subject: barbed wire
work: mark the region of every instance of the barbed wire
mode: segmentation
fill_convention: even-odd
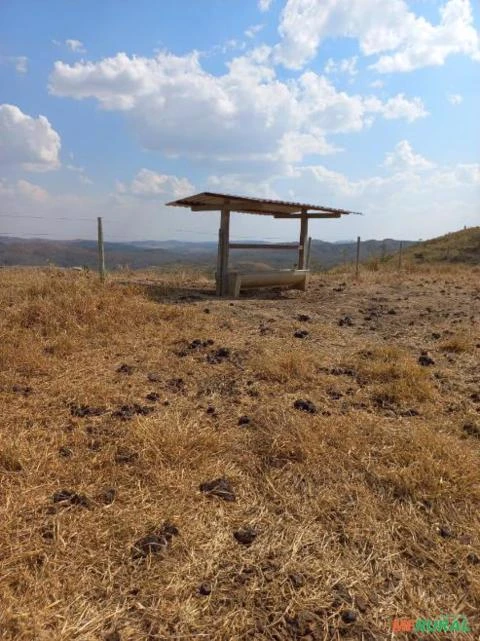
[[[0,218],[28,219],[47,220],[54,220],[73,221],[71,222],[79,221],[83,221],[96,222],[98,218],[76,217],[55,217],[39,216],[35,216],[19,214],[0,214]],[[111,219],[106,219],[102,217],[102,221],[113,223],[122,221],[114,221]]]
[[[33,238],[40,237],[50,237],[51,240],[65,241],[96,240],[96,236],[93,238],[74,238],[66,239],[57,237],[58,232],[40,232],[36,233],[30,232],[0,232],[0,237],[29,237]],[[192,239],[188,240],[180,240],[170,237],[164,240],[153,240],[145,239],[133,240],[126,235],[108,234],[108,227],[106,231],[104,228],[104,242],[117,241],[132,244],[130,243],[166,242],[171,241],[195,243],[196,241]],[[171,231],[172,234],[188,234],[191,236],[209,236],[204,242],[209,242],[216,243],[218,239],[214,233],[188,229],[176,229]],[[236,240],[258,240],[260,235],[262,240],[285,240],[285,237],[267,237],[260,234],[256,237],[251,235],[247,236],[237,236],[231,238],[231,242],[236,242]]]

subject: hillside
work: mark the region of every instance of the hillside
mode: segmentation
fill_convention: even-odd
[[[480,226],[465,229],[419,243],[413,248],[409,248],[405,255],[416,263],[431,262],[458,263],[464,263],[476,265],[480,264]]]
[[[315,275],[308,293],[263,291],[232,301],[213,297],[213,282],[182,272],[167,274],[149,285],[136,286],[111,278],[102,288],[94,274],[52,269],[0,269],[0,479],[3,497],[0,506],[0,637],[6,641],[166,641],[174,639],[281,641],[293,640],[382,641],[392,638],[392,620],[460,615],[470,630],[454,637],[474,641],[480,634],[480,293],[478,268],[444,266],[364,272],[358,282],[349,273]],[[439,641],[447,635],[433,632],[427,638]],[[420,639],[417,633],[394,638]]]
[[[217,250],[214,242],[152,241],[119,243],[105,242],[105,252],[107,268],[113,270],[126,266],[133,269],[143,269],[149,267],[176,267],[180,265],[195,266],[211,272],[215,269]],[[81,240],[59,241],[13,238],[0,238],[0,266],[45,266],[49,264],[61,267],[84,266],[95,269],[97,265],[97,246],[95,241]],[[356,243],[331,243],[318,240],[312,240],[312,269],[323,269],[354,260],[356,251]],[[239,251],[235,250],[231,255],[231,265],[239,267],[252,267],[261,262],[265,267],[291,267],[297,259],[296,252],[244,250]],[[369,240],[362,243],[362,259],[386,256],[398,250],[399,241],[388,240]],[[405,246],[412,243],[404,241]]]

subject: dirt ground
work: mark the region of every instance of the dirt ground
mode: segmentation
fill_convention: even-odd
[[[457,617],[468,622],[469,633],[427,633],[427,639],[480,638],[480,268],[434,267],[362,273],[358,282],[348,270],[314,276],[308,292],[266,290],[242,295],[238,300],[215,298],[211,282],[188,273],[115,276],[102,287],[94,275],[53,269],[0,269],[0,638],[11,641],[152,641],[174,639],[241,640],[369,640],[426,638],[418,632],[392,634],[393,619]]]

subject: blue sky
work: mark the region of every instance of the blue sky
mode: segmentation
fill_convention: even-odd
[[[95,216],[104,215],[107,239],[215,239],[218,215],[165,208],[165,201],[206,190],[295,200],[361,210],[366,216],[313,222],[311,235],[328,240],[381,237],[427,238],[480,222],[480,124],[480,48],[478,4],[466,0],[316,0],[186,0],[173,3],[144,0],[130,2],[82,0],[3,0],[0,7],[0,233],[66,238],[95,236]],[[238,238],[296,238],[296,223],[236,215],[232,234]]]

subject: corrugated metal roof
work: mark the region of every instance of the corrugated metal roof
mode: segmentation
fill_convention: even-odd
[[[167,206],[196,207],[211,207],[212,210],[221,209],[227,202],[230,210],[235,212],[265,215],[286,214],[297,214],[309,210],[313,212],[338,214],[341,215],[356,214],[361,215],[360,212],[355,212],[347,210],[311,204],[242,196],[227,194],[208,192],[203,192],[198,194],[166,203]]]

